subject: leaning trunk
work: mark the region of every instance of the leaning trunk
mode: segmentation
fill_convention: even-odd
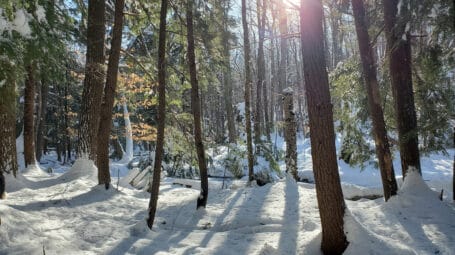
[[[373,124],[373,131],[375,139],[376,150],[376,154],[379,162],[379,166],[383,185],[384,197],[386,201],[392,196],[397,194],[397,187],[388,138],[385,126],[384,116],[382,107],[380,94],[375,66],[375,61],[372,48],[370,44],[363,0],[352,0],[352,4],[359,47],[362,63],[370,113]]]
[[[303,71],[305,79],[306,93],[310,126],[310,134],[313,166],[313,170],[316,184],[316,191],[321,221],[322,233],[322,241],[321,248],[324,254],[342,254],[346,248],[348,244],[344,230],[345,205],[343,197],[338,169],[335,144],[335,137],[333,119],[333,114],[324,54],[324,37],[322,25],[323,17],[323,12],[321,0],[301,0],[301,36],[303,63]]]
[[[206,207],[208,192],[208,183],[207,168],[205,156],[204,147],[202,139],[201,120],[201,114],[199,92],[197,76],[195,57],[195,52],[193,28],[193,2],[188,0],[187,7],[187,30],[188,52],[188,57],[190,77],[191,87],[191,101],[192,109],[194,120],[194,134],[198,160],[201,182],[201,192],[197,200],[197,208]]]
[[[111,131],[112,115],[112,111],[116,90],[118,69],[122,36],[124,0],[116,0],[115,5],[114,24],[107,72],[106,83],[104,89],[104,96],[101,108],[101,113],[98,134],[98,152],[97,156],[98,180],[100,185],[104,184],[107,190],[109,187],[110,182],[109,157],[109,140]]]
[[[167,7],[168,3],[167,0],[161,0],[160,23],[158,57],[158,115],[157,120],[158,124],[154,166],[153,174],[153,178],[151,186],[151,193],[148,210],[147,226],[152,229],[156,211],[159,191],[161,168],[164,151],[164,137],[166,106],[165,94],[166,92],[166,58],[165,60],[166,52],[166,23]]]

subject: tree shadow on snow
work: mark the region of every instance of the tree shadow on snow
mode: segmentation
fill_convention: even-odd
[[[286,181],[285,192],[285,206],[283,214],[283,218],[282,229],[278,245],[279,254],[297,254],[296,250],[297,244],[299,220],[299,195],[298,186],[292,178],[293,177],[288,176]]]

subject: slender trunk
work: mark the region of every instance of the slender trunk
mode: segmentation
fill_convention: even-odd
[[[192,109],[194,120],[194,135],[201,181],[201,192],[197,200],[197,208],[206,207],[208,192],[208,184],[207,167],[206,163],[204,147],[202,139],[201,120],[201,113],[198,83],[197,76],[194,40],[193,23],[193,1],[189,0],[187,3],[187,30],[188,52],[188,60],[190,77],[191,87],[191,101]]]
[[[78,156],[82,158],[87,158],[92,160],[96,160],[97,150],[97,137],[99,128],[101,103],[103,95],[103,90],[105,77],[104,68],[105,57],[104,53],[105,29],[105,0],[88,0],[88,7],[87,36],[87,46],[84,85],[81,108],[79,119],[80,126],[78,132],[79,143],[78,144]]]
[[[373,50],[370,44],[363,0],[351,0],[354,16],[357,35],[365,82],[370,113],[373,124],[373,131],[375,139],[376,153],[379,163],[384,193],[384,197],[386,201],[392,196],[397,194],[397,187],[390,148],[384,118],[383,110],[381,104],[381,100],[377,77]]]
[[[64,118],[65,136],[65,140],[66,148],[64,148],[64,152],[66,150],[65,162],[69,162],[71,159],[71,137],[69,127],[69,103],[68,92],[69,82],[67,79],[64,90],[65,98],[64,103],[64,107],[65,111]]]
[[[157,66],[158,70],[158,110],[157,123],[158,121],[157,138],[155,152],[155,159],[154,163],[153,178],[151,186],[151,194],[148,209],[148,213],[147,224],[150,229],[152,229],[156,211],[159,191],[161,168],[164,151],[164,132],[165,126],[166,104],[166,100],[165,96],[166,90],[166,58],[165,60],[166,52],[166,21],[168,0],[161,0],[160,21],[158,56],[158,62]]]
[[[286,144],[286,155],[285,159],[286,165],[286,172],[291,174],[297,182],[298,181],[297,164],[297,150],[296,127],[296,121],[294,109],[293,96],[293,92],[292,88],[288,88],[283,91],[283,93],[285,125],[284,131]]]
[[[112,113],[116,91],[118,70],[122,37],[123,21],[123,12],[125,1],[123,0],[116,0],[115,3],[114,24],[107,72],[106,79],[106,83],[104,89],[104,97],[101,106],[99,127],[98,132],[97,159],[96,161],[98,169],[98,180],[100,185],[105,185],[106,189],[108,189],[110,184],[111,179],[109,167],[109,140],[111,131]]]
[[[287,76],[288,54],[288,40],[287,36],[288,32],[287,17],[287,12],[286,12],[284,0],[279,1],[279,19],[280,41],[280,62],[278,71],[279,75],[279,82],[278,91],[281,93],[287,86]],[[278,104],[277,120],[282,122],[283,118],[283,110],[284,112],[283,102],[279,101]]]
[[[47,83],[48,82],[43,79],[42,78],[41,87],[41,100],[40,98],[41,103],[39,121],[36,138],[37,136],[36,143],[36,157],[38,162],[39,162],[43,153],[44,141],[45,132],[46,126],[46,115],[47,109],[48,89],[49,87]]]
[[[323,17],[323,12],[321,0],[301,0],[301,24],[300,22],[303,63],[306,91],[306,97],[308,101],[308,109],[310,124],[310,131],[313,169],[316,185],[316,191],[321,221],[322,231],[322,241],[321,248],[324,254],[342,254],[348,245],[344,230],[344,223],[345,207],[338,169],[335,144],[335,137],[333,119],[333,114],[324,54],[324,37],[322,25]]]
[[[24,99],[24,153],[25,167],[36,163],[35,140],[34,114],[35,102],[35,89],[36,87],[34,73],[34,68],[33,64],[29,64],[26,69],[27,71],[27,77],[25,82]]]
[[[398,131],[401,161],[403,177],[405,177],[407,171],[411,168],[415,168],[421,175],[420,159],[418,145],[418,131],[413,92],[411,64],[412,59],[411,50],[410,33],[405,29],[408,14],[407,3],[402,4],[399,16],[397,15],[398,9],[398,0],[384,0],[383,5],[384,11],[385,29],[387,41],[387,50],[389,54],[389,67],[391,78],[391,82],[395,108]]]
[[[252,86],[251,65],[252,65],[250,51],[251,53],[249,37],[247,20],[246,11],[246,0],[242,0],[242,23],[243,29],[244,51],[245,80],[244,96],[245,104],[245,125],[247,140],[248,173],[250,182],[254,179],[253,164],[253,157],[252,136],[251,125],[250,98],[250,94]]]
[[[264,43],[265,31],[264,24],[265,2],[266,1],[262,0],[262,8],[261,5],[261,1],[257,0],[258,26],[258,38],[257,73],[256,100],[256,105],[254,121],[254,136],[256,147],[256,151],[258,151],[259,147],[258,145],[261,143],[261,137],[263,133],[263,112],[262,91],[264,86],[265,80],[265,71],[264,48]]]

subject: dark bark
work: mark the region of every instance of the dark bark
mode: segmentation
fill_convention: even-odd
[[[84,87],[82,97],[81,109],[79,119],[80,126],[78,132],[78,157],[88,158],[92,160],[96,160],[97,150],[97,138],[100,119],[100,111],[105,77],[104,68],[105,56],[104,52],[105,32],[105,0],[88,0],[87,38],[86,66],[85,70]]]
[[[24,98],[24,155],[25,167],[36,163],[35,140],[34,112],[35,108],[35,92],[36,86],[34,74],[34,67],[32,63],[26,66],[27,76],[25,83]]]
[[[245,103],[245,125],[247,140],[247,149],[248,165],[248,169],[249,181],[252,181],[254,179],[253,164],[254,166],[253,159],[252,136],[251,123],[250,98],[250,94],[252,86],[251,65],[251,58],[250,51],[251,53],[250,45],[246,12],[246,0],[242,0],[242,25],[243,29],[244,51],[245,79],[244,97]]]
[[[49,86],[46,80],[42,79],[41,85],[40,102],[41,100],[40,107],[40,112],[38,121],[38,125],[36,139],[36,158],[38,162],[39,162],[43,153],[44,141],[45,132],[46,124],[47,101],[48,97],[48,90]]]
[[[112,117],[112,110],[114,105],[114,101],[116,93],[118,70],[122,37],[123,21],[123,11],[125,3],[125,0],[116,0],[115,4],[114,19],[114,24],[111,43],[111,47],[109,55],[108,67],[106,77],[106,83],[104,89],[104,95],[101,107],[101,113],[98,132],[97,164],[98,170],[98,180],[100,185],[105,185],[106,189],[108,189],[110,184],[111,179],[109,165],[109,140],[111,131]]]
[[[403,177],[405,177],[407,171],[411,168],[416,168],[421,175],[421,171],[418,144],[418,132],[413,91],[411,61],[412,61],[410,36],[409,32],[405,31],[407,12],[407,4],[403,4],[404,6],[400,13],[400,18],[397,17],[398,0],[384,0],[383,3],[384,12],[385,30],[387,42],[387,50],[389,54],[389,68],[391,77],[391,81],[398,131],[401,162]]]
[[[303,62],[303,71],[305,79],[306,93],[308,104],[308,111],[310,123],[310,131],[313,169],[316,185],[316,191],[321,221],[322,231],[322,241],[321,248],[324,254],[342,254],[348,245],[348,243],[343,229],[344,225],[343,219],[345,214],[345,203],[343,197],[338,170],[335,143],[335,138],[332,107],[324,54],[324,37],[322,25],[323,17],[323,12],[321,0],[302,0],[300,16],[301,37]]]
[[[254,120],[254,138],[256,146],[256,152],[260,148],[259,145],[261,142],[261,137],[263,133],[263,117],[264,109],[263,111],[262,91],[264,86],[265,80],[265,71],[264,48],[264,39],[265,35],[264,20],[265,15],[262,14],[265,12],[264,6],[266,1],[262,0],[262,7],[260,0],[257,1],[258,25],[258,38],[257,73],[256,98],[256,104]]]
[[[354,15],[356,31],[358,40],[361,59],[363,70],[363,74],[365,81],[365,88],[366,88],[370,114],[373,124],[373,131],[375,140],[376,152],[380,168],[385,200],[387,201],[390,197],[397,194],[397,187],[390,148],[384,118],[383,110],[381,104],[381,100],[377,77],[374,54],[370,42],[365,14],[365,10],[363,0],[351,0]]]
[[[189,0],[187,2],[187,31],[188,53],[188,60],[190,77],[191,87],[191,103],[194,122],[194,135],[196,148],[201,181],[201,192],[197,200],[197,208],[206,207],[208,192],[208,183],[207,168],[204,147],[202,139],[201,118],[201,106],[199,94],[196,65],[193,24],[193,1]]]
[[[166,90],[166,58],[165,60],[166,52],[166,21],[168,1],[166,0],[161,0],[160,22],[158,56],[158,102],[159,100],[157,122],[158,122],[157,137],[155,152],[155,156],[153,176],[151,187],[151,193],[148,210],[147,226],[152,229],[156,211],[159,191],[161,168],[164,151],[164,132],[165,126],[166,104],[165,96]]]
[[[286,155],[285,159],[286,165],[286,172],[291,174],[297,182],[298,179],[297,166],[297,152],[296,121],[294,109],[293,96],[293,91],[290,89],[284,89],[283,94],[284,117],[285,125],[284,132],[286,144]]]
[[[17,161],[16,144],[16,104],[15,81],[12,74],[10,77],[0,77],[0,80],[4,80],[6,82],[0,88],[0,160],[0,199],[4,198],[4,194],[6,186],[5,179],[5,174],[13,174],[15,177],[18,169]],[[0,59],[0,64],[4,69],[6,74],[14,72],[13,67],[6,63]]]

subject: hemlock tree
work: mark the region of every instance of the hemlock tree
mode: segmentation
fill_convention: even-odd
[[[256,105],[254,119],[254,139],[256,147],[256,154],[260,151],[261,138],[263,131],[263,113],[262,91],[264,86],[265,80],[265,64],[264,53],[265,21],[265,1],[262,0],[262,7],[261,5],[261,1],[257,0],[257,5],[258,37],[258,41],[257,64],[257,74],[256,97]]]
[[[79,117],[80,126],[78,132],[78,153],[79,157],[95,160],[97,152],[97,139],[100,117],[100,108],[102,99],[105,75],[104,65],[105,59],[104,49],[105,35],[105,0],[88,0],[88,7],[87,34],[87,45],[84,87],[82,95],[81,109]]]
[[[242,4],[241,10],[242,16],[243,38],[244,44],[244,51],[245,85],[244,90],[245,112],[245,125],[247,140],[247,149],[248,165],[248,169],[249,181],[251,182],[254,178],[253,165],[254,167],[253,157],[252,138],[251,123],[250,98],[250,94],[252,83],[251,64],[251,58],[250,51],[251,53],[250,45],[247,20],[246,13],[246,0],[242,0],[241,4]]]
[[[345,205],[342,192],[338,170],[336,153],[332,106],[330,97],[329,86],[324,54],[324,37],[322,25],[323,19],[323,12],[321,0],[302,0],[300,13],[301,38],[303,62],[303,71],[305,79],[306,93],[308,108],[312,157],[314,176],[316,184],[316,191],[321,221],[322,231],[322,241],[321,248],[324,254],[342,254],[348,245],[344,230],[344,223],[343,218],[345,214]]]
[[[98,176],[99,184],[104,184],[107,190],[111,180],[109,168],[109,142],[112,119],[112,109],[114,105],[114,100],[116,92],[118,70],[122,37],[123,19],[123,11],[125,3],[125,0],[115,0],[114,24],[107,72],[106,79],[106,83],[104,89],[104,95],[101,107],[101,113],[98,132],[98,141],[97,158]]]
[[[194,135],[201,181],[201,192],[197,200],[197,208],[206,207],[208,192],[208,183],[207,168],[204,147],[202,139],[201,116],[201,101],[199,95],[199,89],[197,75],[194,40],[193,23],[193,0],[187,0],[187,26],[188,60],[191,88],[191,105],[194,121]]]
[[[286,154],[285,158],[286,166],[286,172],[292,174],[293,178],[298,182],[297,161],[297,126],[294,109],[293,92],[292,88],[288,88],[283,91],[283,98],[284,118],[285,124],[284,133],[286,144]]]
[[[414,100],[412,80],[412,71],[411,67],[412,63],[410,33],[406,28],[406,24],[408,20],[409,13],[407,1],[403,0],[398,7],[398,0],[383,0],[384,17],[386,38],[387,42],[387,49],[389,60],[389,68],[395,109],[399,140],[399,145],[403,177],[405,177],[408,169],[413,168],[417,169],[421,175],[418,142],[418,136],[417,121]],[[402,9],[398,10],[399,6]]]
[[[383,187],[384,197],[386,201],[392,196],[397,194],[397,187],[390,148],[387,133],[385,126],[384,115],[381,104],[381,100],[376,71],[374,55],[370,42],[367,25],[363,0],[351,0],[355,23],[356,30],[364,76],[371,119],[372,119],[374,137],[376,148],[376,153],[379,163]]]
[[[159,191],[161,169],[164,150],[164,134],[165,126],[166,104],[166,31],[166,21],[168,0],[162,0],[161,2],[159,34],[158,57],[158,61],[157,65],[158,71],[158,110],[157,123],[158,121],[157,138],[155,152],[155,157],[150,199],[148,209],[148,213],[147,224],[150,229],[152,229],[155,216]]]
[[[35,64],[32,62],[27,65],[26,70],[26,74],[24,96],[24,155],[24,159],[25,167],[36,164],[35,139],[34,113],[35,107],[35,91],[36,87],[35,72]]]

